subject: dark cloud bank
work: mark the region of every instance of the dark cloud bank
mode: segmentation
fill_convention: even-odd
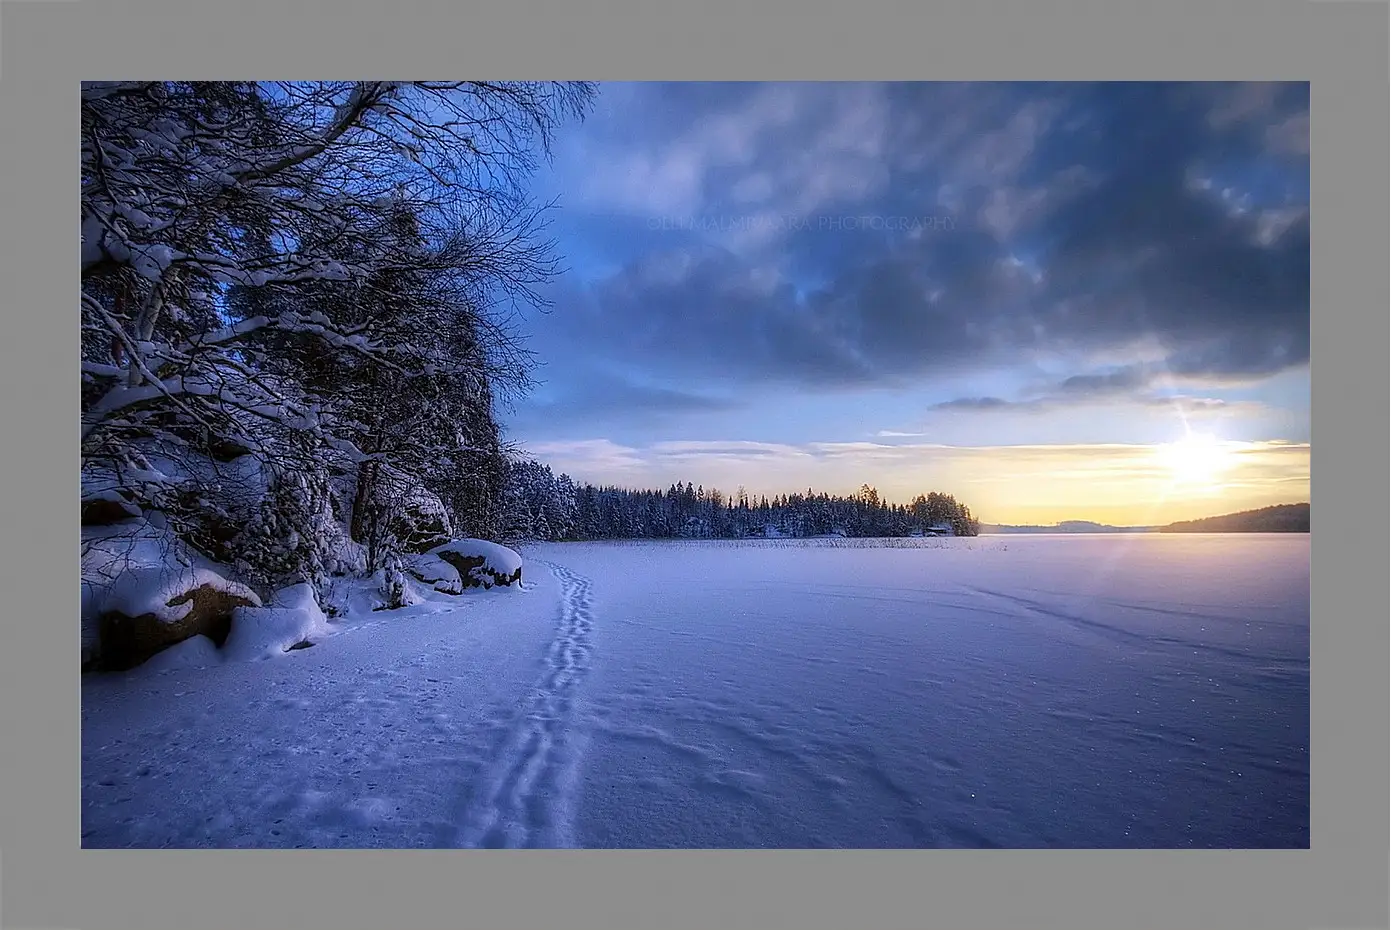
[[[566,340],[592,360],[637,361],[698,397],[707,385],[783,383],[811,388],[892,385],[1049,356],[1075,359],[1077,374],[1054,386],[1050,399],[1146,392],[1161,378],[1219,383],[1257,380],[1307,363],[1309,355],[1308,85],[1107,85],[879,85],[849,89],[820,85],[778,88],[686,86],[665,96],[659,85],[631,94],[633,135],[621,144],[683,168],[694,216],[757,218],[704,235],[659,213],[629,219],[633,256],[616,272],[571,287],[559,300]],[[701,409],[700,400],[647,387],[632,392],[649,408]],[[952,401],[957,409],[1002,409],[1013,402],[990,397]],[[644,104],[664,113],[661,130],[641,131]]]

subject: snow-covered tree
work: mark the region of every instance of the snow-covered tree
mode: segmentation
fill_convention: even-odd
[[[267,466],[271,489],[252,528],[303,539],[326,512],[350,519],[361,488],[377,502],[364,509],[387,525],[394,521],[380,475],[386,467],[408,475],[456,512],[479,506],[468,495],[498,495],[501,483],[493,394],[526,387],[527,358],[508,333],[506,308],[515,301],[537,302],[532,288],[556,270],[539,209],[528,201],[522,181],[562,118],[581,112],[592,90],[585,84],[453,82],[247,83],[101,81],[81,88],[82,443],[84,482],[97,476],[134,505],[169,513],[176,524],[235,545],[205,524],[221,510],[204,464],[251,456]],[[260,571],[314,574],[317,555],[291,547],[277,559],[245,542]]]
[[[562,540],[581,535],[581,513],[575,485],[567,475],[555,476],[549,467],[530,459],[518,456],[508,460],[504,501],[504,536],[513,539]]]
[[[555,480],[548,467],[528,460],[513,463],[508,493],[509,511],[514,514],[517,538],[739,538],[772,534],[798,538],[833,533],[862,537],[903,536],[945,525],[957,536],[977,536],[980,527],[967,508],[946,494],[919,495],[911,506],[889,504],[868,484],[853,496],[839,497],[807,490],[806,494],[780,495],[770,502],[765,496],[756,505],[745,493],[730,499],[720,492],[677,483],[662,491],[574,485],[565,475]],[[555,517],[539,520],[540,513],[572,514],[569,533],[555,530]]]

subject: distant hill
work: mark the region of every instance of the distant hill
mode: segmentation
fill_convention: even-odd
[[[1282,505],[1189,521],[1178,522],[1159,528],[1158,532],[1181,533],[1226,533],[1249,532],[1262,533],[1281,532],[1310,533],[1310,503],[1298,503]]]
[[[1069,533],[1128,533],[1149,532],[1153,529],[1149,527],[1122,527],[1106,525],[1088,521],[1074,521],[1062,521],[1052,526],[1030,525],[994,525],[982,524],[979,531],[983,534],[1046,534]]]
[[[980,524],[981,534],[1148,533],[1153,532],[1177,533],[1310,532],[1310,505],[1306,503],[1282,505],[1188,521],[1178,522],[1163,526],[1114,526],[1079,520],[1065,521],[1049,526]]]

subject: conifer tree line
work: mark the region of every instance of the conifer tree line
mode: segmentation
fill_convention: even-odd
[[[881,498],[877,490],[866,484],[855,495],[839,496],[813,492],[752,497],[741,488],[732,494],[689,484],[674,484],[665,490],[636,490],[576,483],[566,475],[556,476],[548,466],[526,459],[513,459],[508,466],[506,537],[516,539],[561,540],[787,537],[799,538],[832,535],[855,537],[900,537],[918,534],[974,536],[979,534],[979,522],[952,496],[935,492],[915,497],[909,504],[894,504]]]

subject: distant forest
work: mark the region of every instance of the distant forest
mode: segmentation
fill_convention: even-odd
[[[507,484],[509,522],[503,534],[512,539],[564,540],[787,537],[844,536],[848,537],[977,536],[981,527],[968,508],[949,495],[938,493],[921,494],[908,504],[893,504],[881,498],[877,490],[866,484],[853,496],[838,496],[813,492],[752,497],[740,489],[730,495],[713,488],[675,483],[665,490],[640,490],[575,483],[566,475],[556,476],[547,465],[523,459],[512,463]]]
[[[1196,520],[1179,522],[1159,528],[1158,532],[1177,533],[1218,533],[1251,532],[1266,533],[1277,532],[1310,533],[1310,503],[1297,503],[1270,507]]]

